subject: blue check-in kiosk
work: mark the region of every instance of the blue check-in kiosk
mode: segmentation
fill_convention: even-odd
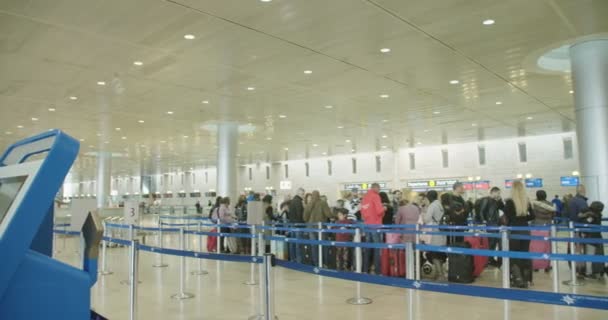
[[[91,318],[90,301],[90,288],[96,282],[98,245],[103,231],[99,220],[94,212],[87,217],[83,230],[86,250],[83,255],[83,269],[78,269],[52,258],[52,210],[55,197],[78,154],[80,142],[56,129],[18,142],[8,148],[0,159],[0,319],[12,320],[57,319],[67,320],[76,319],[83,320]]]

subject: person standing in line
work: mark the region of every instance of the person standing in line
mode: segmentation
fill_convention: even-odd
[[[533,210],[525,190],[524,184],[519,180],[513,182],[512,189],[512,197],[506,200],[504,213],[503,224],[510,226],[528,226],[530,221],[535,219]],[[530,259],[522,259],[510,258],[511,282],[512,286],[518,288],[527,288],[532,282],[532,263]],[[511,238],[509,241],[509,251],[529,252],[529,248],[530,240],[516,239]],[[513,230],[510,234],[530,235],[530,231]]]
[[[379,195],[380,187],[378,183],[373,183],[371,187],[363,198],[361,205],[361,212],[362,218],[366,227],[371,228],[377,227],[378,225],[382,224],[382,220],[385,213],[385,209],[382,203]],[[364,251],[363,272],[370,272],[370,258],[373,257],[374,272],[379,275],[380,271],[380,249],[366,249]],[[375,232],[366,232],[366,241],[373,243],[382,243],[382,237],[381,233]]]
[[[402,194],[403,193],[399,190],[395,190],[393,193],[392,205],[393,207],[393,212],[397,212],[401,206]]]
[[[533,223],[535,225],[548,225],[552,223],[555,215],[555,208],[547,199],[547,193],[543,190],[538,190],[536,193],[536,200],[532,202],[532,208],[534,212],[535,216]]]
[[[475,213],[478,223],[482,223],[488,227],[495,227],[499,225],[500,211],[504,211],[504,203],[501,197],[501,190],[497,187],[492,187],[489,195],[478,200],[475,206]],[[501,243],[499,238],[492,237],[488,239],[489,250],[501,250]],[[496,267],[500,267],[502,263],[501,257],[496,257],[496,261],[493,257],[489,257],[488,264]],[[490,233],[498,233],[498,231],[487,231]]]
[[[304,219],[307,223],[312,224],[317,224],[320,222],[324,223],[330,219],[335,217],[326,201],[322,201],[319,191],[316,190],[312,192],[310,202],[305,206],[304,211]],[[312,260],[314,265],[317,266],[318,264],[318,245],[312,245]],[[318,239],[318,232],[310,232],[309,235],[310,239],[314,240]]]
[[[201,202],[197,200],[196,205],[195,203],[196,213],[198,214],[202,214],[202,207],[200,203]]]
[[[468,213],[467,204],[463,197],[465,193],[464,185],[460,182],[456,182],[453,186],[453,191],[450,193],[449,202],[450,207],[452,207],[454,203],[459,203],[463,209]]]
[[[604,204],[599,201],[593,201],[589,207],[589,210],[578,215],[581,222],[597,226],[601,226],[602,216],[602,212],[604,208]],[[603,279],[602,276],[606,270],[603,263],[598,263],[586,262],[583,270],[580,270],[581,275],[587,278],[594,279]],[[604,255],[604,245],[600,243],[586,243],[584,246],[584,253],[587,255]],[[584,232],[580,235],[584,238],[602,239],[602,232]]]
[[[295,197],[290,201],[288,215],[288,221],[293,224],[296,224],[292,227],[298,227],[297,223],[298,224],[302,224],[305,223],[304,218],[304,209],[303,198],[305,195],[305,191],[303,188],[299,188]],[[289,254],[290,260],[295,262],[302,263],[302,245],[294,243],[289,243]],[[295,231],[291,232],[290,237],[298,239],[302,238],[300,233]]]
[[[386,192],[379,192],[379,195],[383,206],[385,211],[383,216],[382,223],[384,225],[390,225],[394,223],[394,212],[393,207],[388,196]]]
[[[351,256],[349,247],[338,247],[336,251],[336,265],[338,271],[346,271],[351,268],[350,261],[350,256]],[[351,220],[347,219],[347,214],[346,209],[337,209],[337,215],[338,219],[336,223],[345,225],[344,227],[340,227],[340,229],[347,229],[346,225],[354,223]],[[337,242],[352,242],[352,235],[348,233],[336,233],[335,236]]]
[[[344,208],[348,210],[348,214],[347,219],[348,219],[354,222],[358,221],[357,217],[357,213],[359,210],[359,204],[355,201],[354,200],[352,192],[348,191],[347,190],[344,194]]]
[[[438,193],[434,190],[427,191],[427,198],[430,204],[422,216],[422,220],[425,225],[430,225],[432,226],[439,225],[444,214],[444,207],[438,198]],[[443,273],[442,263],[446,261],[446,254],[439,252],[426,252],[426,256],[433,265],[434,270],[436,270],[435,274],[439,277],[439,280],[445,280],[445,276]],[[435,246],[446,246],[446,237],[442,235],[430,235],[430,238],[427,244]],[[437,232],[439,229],[428,229],[428,231]]]
[[[579,220],[578,215],[581,213],[588,211],[588,206],[587,202],[588,200],[586,196],[586,189],[584,185],[579,185],[577,188],[577,192],[575,196],[569,201],[568,207],[568,211],[570,221],[576,222]]]
[[[422,212],[420,207],[419,207],[413,203],[409,203],[405,200],[401,200],[400,206],[394,218],[396,225],[412,225],[417,224],[420,218]],[[406,233],[401,235],[401,241],[405,243],[406,242],[415,242],[415,234]],[[413,229],[405,229],[408,231]]]
[[[230,199],[227,197],[225,197],[220,199],[220,205],[218,209],[218,218],[220,224],[232,224],[237,222],[236,218],[230,210]],[[219,232],[226,233],[231,233],[231,228],[227,227],[221,227]],[[223,245],[223,240],[220,249],[223,253],[227,253],[227,250],[230,249]],[[236,242],[236,238],[230,238],[230,237],[226,239],[226,242]],[[237,250],[235,246],[231,246],[236,251],[231,253],[236,253]]]
[[[562,201],[559,196],[560,195],[555,195],[554,199],[551,201],[553,205],[555,208],[556,216],[561,217],[563,216],[563,207],[564,205]]]

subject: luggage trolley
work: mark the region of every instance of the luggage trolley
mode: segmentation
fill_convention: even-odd
[[[53,200],[78,154],[79,146],[78,141],[58,130],[53,130],[18,142],[9,147],[0,160],[0,253],[2,257],[10,257],[0,262],[0,319],[22,320],[29,319],[46,319],[79,320],[90,319],[93,314],[90,309],[90,288],[96,282],[98,247],[102,237],[103,228],[96,212],[88,212],[82,230],[85,242],[83,257],[83,270],[68,265],[52,258]]]

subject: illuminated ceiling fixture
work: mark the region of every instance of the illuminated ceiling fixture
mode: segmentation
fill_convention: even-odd
[[[290,150],[286,147],[283,149],[286,151]]]
[[[575,92],[572,90],[570,90],[569,93],[572,94]]]
[[[452,80],[448,83],[453,84],[458,84],[459,82],[459,80]]]
[[[55,108],[48,108],[48,111],[53,112],[57,111],[56,110]]]
[[[318,147],[318,144],[314,144],[311,146],[315,147]]]
[[[127,138],[128,137],[124,136],[120,138],[123,140],[126,140]]]
[[[74,101],[78,99],[78,97],[74,96],[70,96],[69,99]]]
[[[184,135],[183,138],[189,138],[189,136],[188,135]]]
[[[161,140],[160,143],[166,143],[166,141],[165,140]]]
[[[37,121],[40,119],[33,117],[30,119],[33,121]]]
[[[283,119],[287,117],[286,115],[278,115],[280,116],[278,117]]]
[[[382,135],[382,138],[387,138],[389,136],[385,135]]]
[[[382,146],[382,149],[387,149],[387,146]]]
[[[304,73],[307,74],[311,74],[312,72],[312,70],[305,70]]]
[[[527,120],[533,120],[533,118],[534,117],[531,116],[527,117]]]
[[[247,90],[250,91],[254,91],[255,89],[255,87],[248,87]]]
[[[388,53],[392,51],[391,50],[390,48],[384,48],[380,49],[380,52],[384,53]]]
[[[491,19],[487,19],[482,22],[484,26],[485,24],[486,26],[495,24],[495,20]]]
[[[117,131],[120,131],[122,129],[118,127],[114,129]]]
[[[134,61],[133,64],[137,66],[142,66],[143,64],[143,62],[139,61]]]
[[[83,142],[85,141],[85,139],[81,139],[78,141]]]
[[[269,141],[273,139],[271,137],[267,137],[267,138],[265,139]]]
[[[345,127],[341,126],[336,127],[339,129],[343,129]]]
[[[202,103],[205,104],[209,104],[209,101],[207,100],[203,100]]]
[[[386,119],[381,120],[385,123],[390,122],[388,121],[390,120]]]
[[[271,0],[261,0],[259,1],[267,3],[273,1]]]
[[[334,107],[331,105],[326,105],[325,108],[327,109],[331,109]]]
[[[350,143],[352,141],[348,139],[344,141],[347,143]]]
[[[195,39],[195,36],[191,34],[188,34],[184,35],[184,38],[188,40],[192,40]]]
[[[524,176],[527,178],[532,178],[532,174],[530,173],[528,173]]]
[[[325,155],[323,156],[327,155],[327,152],[323,152],[322,155]]]
[[[497,105],[502,105],[502,102],[501,101],[497,101],[496,104]]]
[[[98,80],[97,85],[104,86],[106,85],[105,81],[99,81]]]
[[[435,111],[432,113],[436,115],[440,114],[440,111]]]
[[[103,143],[108,144],[109,144],[109,141],[106,141]]]
[[[138,120],[138,123],[143,123],[146,121],[142,120]]]
[[[472,123],[471,125],[472,127],[476,127],[478,125],[476,123]]]
[[[13,133],[9,131],[6,131],[5,134],[10,135]]]
[[[387,94],[382,94],[381,93],[380,98],[389,98],[389,95]]]
[[[422,145],[422,142],[417,142],[417,145]]]
[[[169,115],[173,115],[175,113],[172,111],[167,111],[168,116]]]

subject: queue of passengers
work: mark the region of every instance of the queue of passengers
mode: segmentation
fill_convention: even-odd
[[[390,197],[375,182],[365,194],[346,191],[334,206],[330,206],[326,197],[315,191],[308,193],[302,188],[298,189],[295,196],[287,198],[274,209],[272,196],[252,193],[240,196],[235,206],[231,208],[229,199],[219,197],[208,215],[226,224],[247,220],[247,201],[261,201],[264,205],[264,220],[267,224],[281,222],[311,227],[310,224],[333,222],[346,225],[360,223],[367,225],[369,232],[363,233],[363,241],[373,243],[398,243],[413,242],[416,235],[385,232],[373,232],[375,228],[393,224],[406,225],[419,224],[423,226],[443,225],[466,226],[471,223],[488,226],[542,226],[552,224],[560,217],[566,217],[574,221],[600,225],[604,206],[599,200],[588,204],[584,185],[580,185],[575,196],[565,196],[563,201],[557,196],[549,203],[545,190],[538,190],[534,200],[528,198],[524,184],[520,181],[514,181],[509,198],[503,199],[499,187],[491,188],[489,194],[474,202],[464,198],[465,192],[463,184],[459,182],[454,184],[451,192],[440,193],[432,190],[407,200],[399,190],[393,192]],[[532,284],[532,272],[541,270],[552,271],[548,260],[511,259],[510,264],[512,286],[524,288]],[[330,248],[323,246],[322,258],[325,267],[341,270],[354,270],[354,249],[344,247]],[[317,245],[304,245],[289,243],[287,249],[289,259],[299,263],[318,265],[319,254]],[[522,239],[510,239],[509,251],[550,253],[549,241],[533,241]],[[436,271],[432,278],[442,280],[446,278],[446,255],[439,252],[425,252],[422,259]],[[372,274],[381,274],[381,249],[363,249],[363,271]],[[465,240],[454,230],[453,236],[437,235],[422,235],[420,241],[434,246],[457,245]],[[605,265],[597,263],[578,263],[576,267],[579,277],[600,278],[606,271]],[[603,246],[599,244],[583,244],[575,246],[578,253],[603,255]],[[352,241],[354,235],[347,233],[324,233],[321,240]],[[318,240],[318,232],[291,232],[285,235],[293,238]],[[491,250],[500,250],[500,238],[489,237],[487,247]],[[548,231],[512,231],[513,234],[549,236]],[[601,238],[601,232],[581,232],[577,236],[589,238]],[[501,258],[490,258],[487,265],[501,268]],[[240,253],[247,253],[248,243],[243,243]],[[220,243],[222,252],[229,251]],[[221,232],[232,232],[227,227]]]

